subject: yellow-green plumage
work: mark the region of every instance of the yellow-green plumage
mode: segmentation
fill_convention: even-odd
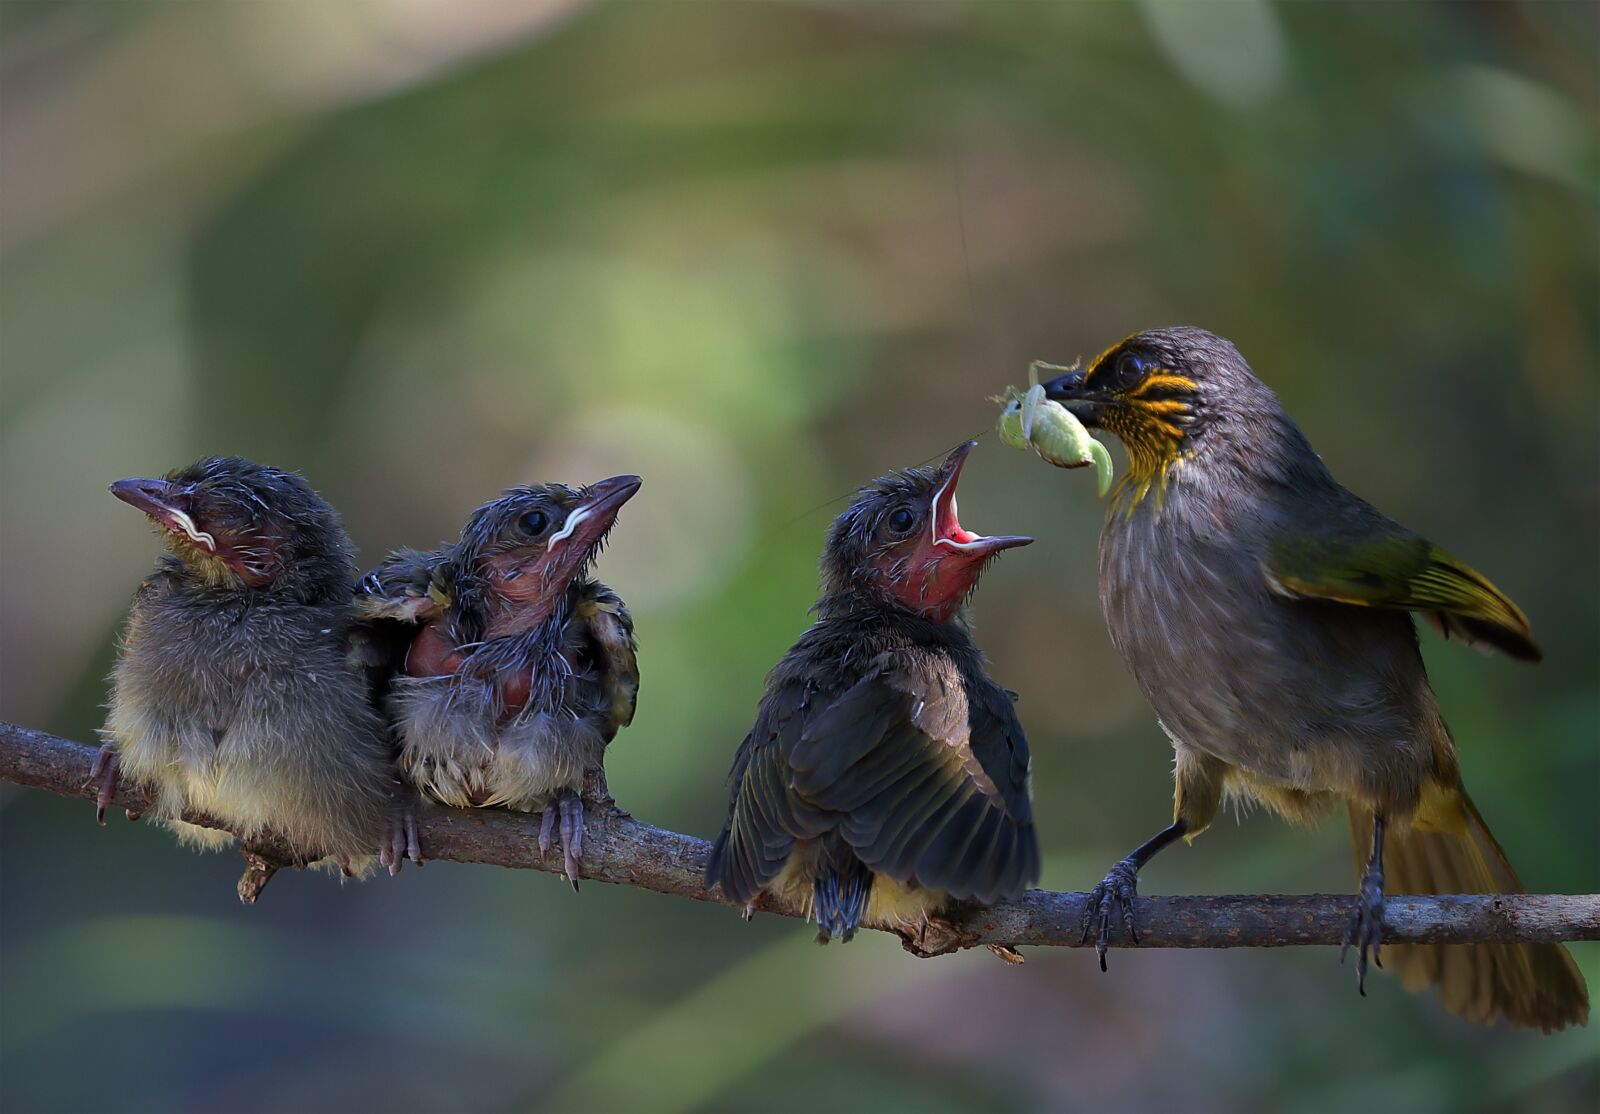
[[[1270,587],[1285,596],[1328,600],[1351,605],[1417,611],[1427,618],[1447,637],[1456,637],[1470,645],[1487,645],[1522,660],[1537,661],[1542,658],[1524,613],[1483,575],[1423,538],[1397,529],[1377,538],[1306,529],[1280,535],[1269,552],[1266,571]]]

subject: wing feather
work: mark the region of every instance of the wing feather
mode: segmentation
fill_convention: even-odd
[[[1429,541],[1395,524],[1359,500],[1352,510],[1282,529],[1270,547],[1264,569],[1269,588],[1289,598],[1322,600],[1356,606],[1418,611],[1447,638],[1454,637],[1472,646],[1493,648],[1520,660],[1537,661],[1542,657],[1525,614],[1485,576]]]

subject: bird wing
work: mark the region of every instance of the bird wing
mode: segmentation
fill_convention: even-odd
[[[870,673],[810,721],[789,756],[794,792],[813,807],[842,814],[841,832],[863,863],[889,877],[985,903],[1016,896],[1039,878],[1040,858],[1031,811],[1028,744],[1005,691],[987,680],[969,681],[951,660],[942,656],[887,654]]]
[[[817,838],[835,826],[836,818],[799,798],[790,788],[790,773],[786,757],[803,732],[817,688],[810,680],[794,680],[772,686],[762,700],[755,724],[740,745],[729,774],[730,806],[724,828],[713,848],[706,872],[707,886],[719,886],[729,898],[744,905],[752,901],[784,868],[797,840]]]
[[[443,552],[426,552],[403,548],[393,552],[378,566],[361,579],[356,588],[355,603],[358,617],[364,620],[393,620],[416,626],[442,614],[451,602],[448,590],[440,574],[445,560]]]
[[[606,737],[608,741],[622,728],[630,725],[634,716],[639,685],[639,672],[636,656],[637,647],[632,619],[622,599],[606,585],[594,581],[587,588],[577,610],[578,619],[586,624],[597,655],[602,687],[606,697]]]
[[[383,698],[391,676],[402,667],[413,638],[423,624],[441,615],[451,602],[442,581],[443,551],[428,553],[402,548],[390,554],[384,562],[361,579],[355,589],[354,606],[356,620],[349,637],[348,661],[368,677],[374,698]]]
[[[1420,611],[1446,638],[1455,637],[1472,646],[1495,648],[1515,658],[1537,662],[1542,657],[1524,613],[1483,575],[1439,547],[1387,519],[1366,504],[1354,501],[1352,505],[1312,522],[1281,529],[1269,547],[1264,571],[1270,589],[1288,598],[1325,600],[1357,606]]]

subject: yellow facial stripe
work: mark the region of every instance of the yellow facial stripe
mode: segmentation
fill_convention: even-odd
[[[1089,369],[1085,376],[1086,380],[1098,372],[1109,357],[1130,342],[1143,334],[1136,332],[1123,338],[1103,351],[1088,365]]]
[[[1153,372],[1129,394],[1129,398],[1140,398],[1153,390],[1163,389],[1182,390],[1195,390],[1198,386],[1191,378],[1171,373],[1161,368]]]

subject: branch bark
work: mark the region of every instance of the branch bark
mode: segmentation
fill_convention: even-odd
[[[1342,895],[1140,897],[1135,908],[1140,937],[1136,945],[1119,932],[1112,945],[1152,948],[1221,948],[1343,944],[1352,898]],[[1385,943],[1551,942],[1600,939],[1600,895],[1516,895],[1390,896],[1385,903]],[[720,895],[706,892],[702,879],[711,844],[703,840],[649,826],[617,810],[590,809],[585,838],[585,881],[604,882],[727,905]],[[561,873],[560,855],[542,861],[536,845],[540,816],[492,809],[462,810],[424,806],[418,813],[419,834],[427,858]],[[963,913],[955,919],[958,935],[947,950],[978,946],[1082,946],[1079,927],[1087,903],[1087,894],[1032,891],[1019,900]],[[69,797],[94,798],[89,772],[98,748],[0,721],[0,779]],[[114,806],[142,811],[149,798],[135,786],[123,785],[113,799]],[[762,911],[798,917],[796,910],[763,903]],[[255,840],[252,847],[273,853],[272,840]],[[222,828],[201,815],[194,822]]]

